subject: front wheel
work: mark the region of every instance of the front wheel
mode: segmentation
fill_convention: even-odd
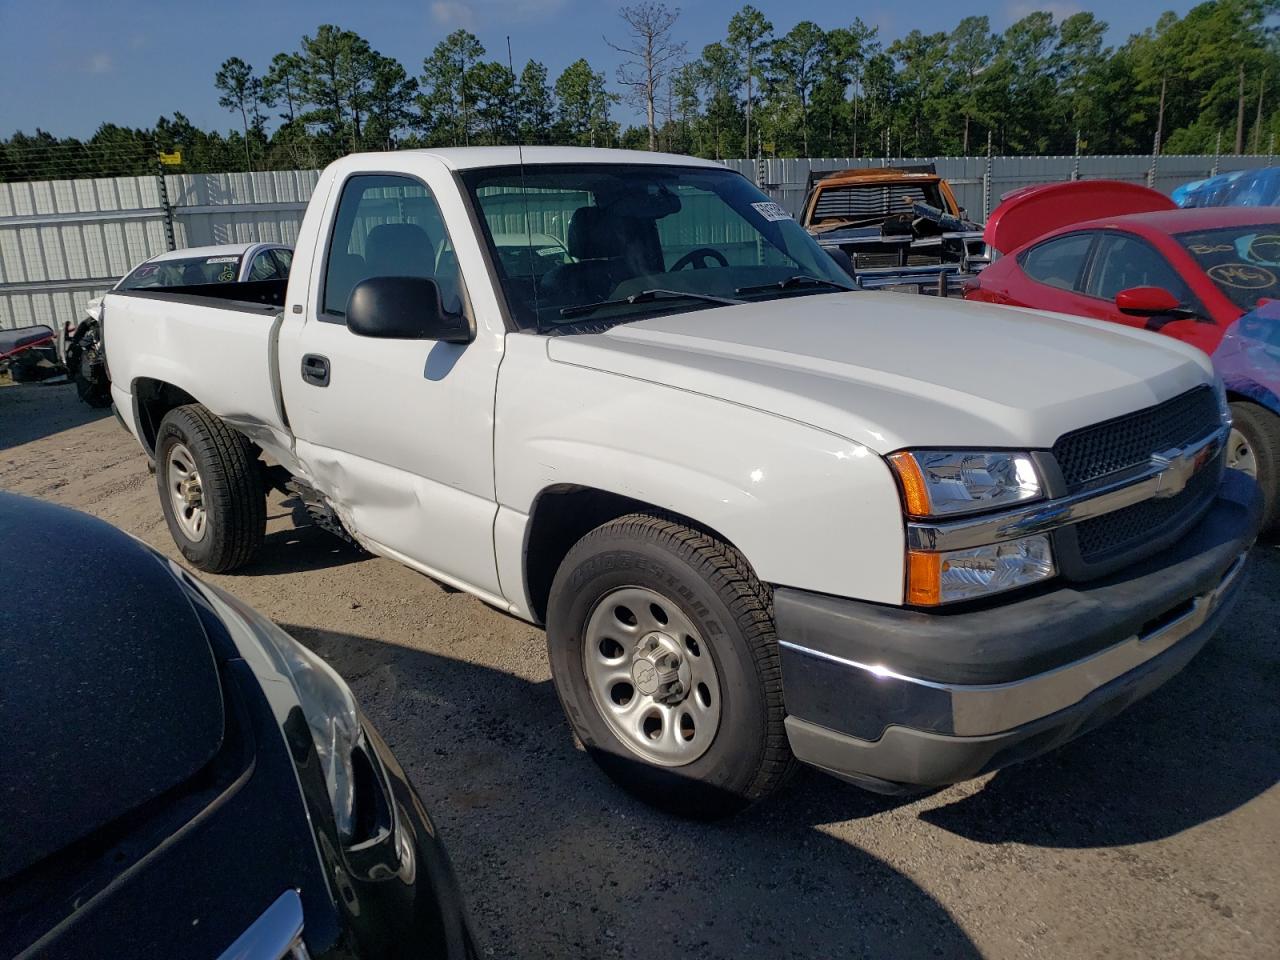
[[[94,408],[104,408],[112,403],[110,386],[102,356],[99,332],[96,325],[91,325],[75,338],[67,352],[67,364],[69,376],[75,385],[79,399]]]
[[[780,668],[769,593],[737,551],[709,535],[664,517],[633,513],[591,531],[572,548],[556,574],[548,605],[548,647],[554,681],[567,717],[584,747],[611,778],[644,801],[683,816],[706,819],[728,815],[776,791],[796,765],[785,735]]]
[[[256,457],[248,441],[199,404],[191,404],[172,409],[163,419],[158,430],[155,449],[157,486],[165,519],[176,545],[187,560],[203,572],[224,573],[249,562],[264,538],[266,518],[266,495]]]
[[[1227,466],[1244,472],[1257,480],[1263,495],[1263,532],[1280,532],[1280,417],[1257,404],[1237,401],[1230,404],[1234,424],[1227,445]]]

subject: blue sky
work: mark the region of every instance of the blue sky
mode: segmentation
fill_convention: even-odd
[[[40,127],[58,135],[88,136],[104,119],[132,126],[149,126],[160,115],[181,111],[200,126],[230,129],[236,121],[217,105],[211,79],[222,59],[237,54],[261,71],[276,51],[296,49],[301,36],[327,21],[360,32],[381,53],[399,58],[412,73],[418,73],[422,59],[445,34],[462,25],[477,34],[492,57],[506,60],[506,36],[510,34],[518,70],[527,58],[542,59],[553,75],[582,55],[612,79],[618,58],[601,37],[621,40],[618,0],[207,0],[0,0],[0,135]],[[1110,23],[1112,44],[1147,26],[1166,8],[1182,13],[1193,4],[1166,0],[1131,0],[1123,5],[1065,0],[995,0],[952,7],[922,0],[849,4],[820,0],[755,0],[781,34],[804,18],[828,28],[847,23],[856,14],[877,27],[887,41],[918,27],[925,30],[951,29],[964,14],[986,13],[997,31],[1034,9],[1048,9],[1060,17],[1086,8]],[[667,5],[684,7],[677,30],[695,56],[704,44],[723,37],[728,18],[742,5],[738,0],[678,0]],[[634,111],[624,105],[618,119],[635,120]]]

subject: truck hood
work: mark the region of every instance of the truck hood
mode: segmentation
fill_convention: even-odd
[[[549,338],[549,359],[711,396],[808,424],[862,444],[882,454],[913,445],[1046,448],[1067,431],[1152,405],[1213,379],[1209,360],[1200,352],[1163,336],[1075,317],[947,299],[888,293],[859,292],[817,295],[700,310],[620,325],[600,334]]]

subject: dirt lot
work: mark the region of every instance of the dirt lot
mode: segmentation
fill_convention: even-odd
[[[773,803],[713,827],[675,821],[652,812],[615,790],[573,745],[550,683],[541,633],[389,561],[357,555],[315,528],[296,528],[289,508],[276,496],[262,557],[239,575],[215,578],[322,652],[346,678],[414,778],[450,845],[481,938],[490,955],[520,957],[1144,957],[1278,957],[1280,950],[1280,547],[1257,547],[1247,596],[1219,636],[1183,674],[1116,721],[1051,756],[910,802],[875,797],[815,774],[802,775]],[[111,417],[80,406],[68,386],[0,387],[0,487],[53,500],[103,517],[175,557],[144,456]]]

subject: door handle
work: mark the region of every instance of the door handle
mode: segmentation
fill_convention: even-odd
[[[328,358],[317,354],[305,354],[301,362],[301,374],[304,381],[313,385],[324,387],[329,386],[330,376],[330,366]]]

